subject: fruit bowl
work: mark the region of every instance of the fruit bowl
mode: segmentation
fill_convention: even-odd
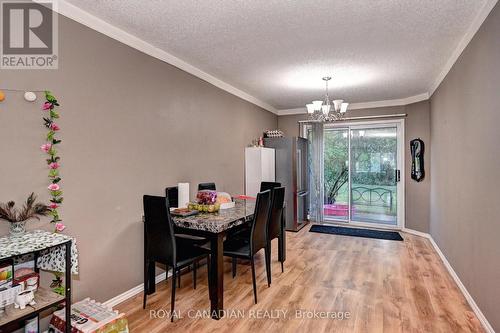
[[[188,205],[188,209],[196,210],[203,213],[215,213],[219,211],[220,209],[220,205],[219,203],[209,204],[203,204],[193,203],[189,203]]]

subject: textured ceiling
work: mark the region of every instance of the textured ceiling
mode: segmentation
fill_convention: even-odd
[[[353,102],[365,102],[404,98],[428,92],[486,0],[302,0],[298,1],[284,0],[153,0],[146,1],[127,0],[69,0],[72,4],[111,24],[272,105],[279,110],[300,107],[321,95],[324,87],[321,78],[327,74],[332,75],[331,96]]]

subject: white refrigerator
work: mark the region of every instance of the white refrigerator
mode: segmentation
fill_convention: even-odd
[[[260,190],[260,185],[262,181],[275,182],[275,149],[262,147],[247,147],[245,150],[245,195],[255,197]]]

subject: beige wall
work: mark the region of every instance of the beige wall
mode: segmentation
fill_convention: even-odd
[[[400,106],[366,109],[362,109],[349,111],[349,116],[353,117],[360,116],[367,116],[406,113],[409,115],[405,118],[405,162],[406,166],[405,175],[405,185],[406,195],[405,202],[406,210],[405,223],[406,227],[423,232],[429,232],[429,208],[430,174],[430,110],[428,101],[423,101],[405,106]],[[425,160],[426,178],[421,182],[416,182],[410,179],[411,157],[409,147],[409,141],[419,137],[424,141],[426,146]],[[278,116],[278,128],[284,131],[286,136],[297,136],[299,133],[298,121],[307,119],[307,115]]]
[[[431,234],[467,289],[496,331],[500,331],[500,207],[499,203],[500,171],[500,155],[499,151],[500,135],[499,127],[500,121],[500,5],[497,4],[431,99],[432,171],[430,228]]]
[[[141,222],[143,193],[162,195],[165,187],[181,181],[190,182],[193,192],[197,183],[203,181],[215,181],[220,189],[237,195],[244,191],[244,147],[266,129],[275,128],[277,124],[276,116],[169,65],[139,52],[65,18],[60,16],[60,70],[42,71],[0,71],[0,88],[49,89],[61,100],[61,147],[64,200],[62,216],[68,227],[67,233],[76,237],[79,245],[81,273],[74,286],[76,298],[88,296],[104,301],[142,283],[143,235]],[[6,102],[0,103],[0,202],[12,199],[22,200],[32,190],[47,199],[47,169],[44,163],[45,156],[39,151],[45,132],[41,122],[40,99],[34,104],[25,103],[21,94],[8,93]],[[3,221],[0,225],[0,234],[7,234],[7,225]],[[46,222],[32,223],[31,227],[49,227]]]

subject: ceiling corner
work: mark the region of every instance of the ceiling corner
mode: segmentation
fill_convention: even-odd
[[[436,90],[452,68],[455,63],[480,28],[487,17],[498,1],[499,0],[488,0],[483,6],[467,30],[465,34],[460,41],[448,60],[443,69],[435,80],[432,84],[429,89],[429,99]]]

